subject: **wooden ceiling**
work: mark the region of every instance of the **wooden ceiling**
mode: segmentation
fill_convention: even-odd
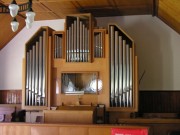
[[[148,14],[159,17],[161,19],[168,25],[178,32],[179,34],[180,32],[180,0],[33,0],[33,9],[36,13],[36,14],[35,20],[45,20],[60,19],[65,18],[65,16],[69,14],[80,13],[91,13],[96,17],[118,16],[131,15],[141,15]],[[19,31],[15,32],[16,33],[12,32],[10,25],[11,19],[11,18],[9,14],[0,14],[0,51],[21,29],[25,26],[24,17],[24,13],[20,13],[17,19],[20,24],[20,26]],[[13,0],[0,0],[0,4],[8,5]],[[17,0],[15,1],[19,4],[27,2],[27,0]]]

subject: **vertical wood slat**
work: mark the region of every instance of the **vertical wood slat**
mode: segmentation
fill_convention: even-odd
[[[139,94],[139,112],[144,113],[178,113],[180,109],[180,92],[178,91],[160,91],[156,90],[158,91],[140,91]]]
[[[22,102],[22,97],[21,99],[22,95],[22,90],[17,89],[19,90],[13,89],[15,90],[10,90],[6,89],[8,90],[0,90],[0,104],[21,104]]]

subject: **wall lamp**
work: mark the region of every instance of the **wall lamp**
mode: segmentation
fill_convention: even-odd
[[[18,5],[16,2],[16,0],[12,0],[11,4],[8,6],[1,3],[0,4],[0,14],[5,13],[10,13],[10,15],[11,15],[13,19],[11,23],[11,27],[13,32],[17,31],[18,29],[19,23],[16,18],[16,15],[20,12],[28,11],[26,12],[26,16],[25,23],[26,21],[26,26],[29,30],[32,26],[33,21],[34,23],[35,12],[33,12],[32,7],[32,0],[30,0],[26,3],[20,4]]]

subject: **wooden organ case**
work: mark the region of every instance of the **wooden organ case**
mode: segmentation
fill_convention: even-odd
[[[134,41],[120,28],[114,24],[110,24],[108,29],[96,27],[96,23],[95,20],[91,14],[77,14],[73,15],[66,16],[65,31],[55,31],[48,27],[41,27],[30,40],[26,44],[24,66],[23,107],[26,109],[50,109],[51,106],[96,106],[99,104],[104,104],[107,111],[112,111],[133,112],[138,110],[138,89],[137,66],[137,57],[135,54],[135,48]],[[43,46],[45,50],[40,51],[41,46]]]

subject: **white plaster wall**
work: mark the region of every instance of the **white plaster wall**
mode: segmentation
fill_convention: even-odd
[[[140,77],[144,70],[146,71],[140,85],[140,90],[180,90],[180,62],[179,58],[180,46],[180,35],[173,30],[157,18],[149,15],[141,15],[137,16],[111,17],[97,18],[98,26],[107,27],[109,23],[115,23],[117,24],[133,38],[136,44],[136,50],[139,61],[139,75]],[[49,26],[56,30],[63,30],[64,24],[64,20],[54,20],[52,21],[40,21],[35,23],[32,29],[28,30],[25,28],[4,48],[0,52],[0,89],[22,89],[22,59],[24,56],[24,45],[27,41],[35,32],[41,26]]]
[[[155,17],[148,15],[141,15],[137,16],[114,17],[98,18],[97,21],[99,26],[107,27],[109,23],[115,23],[119,25],[126,33],[134,39],[136,46],[136,50],[139,62],[139,77],[141,77],[142,73],[145,71],[144,77],[142,79],[139,88],[141,90],[180,90],[180,59],[179,61],[180,55],[180,35],[164,23],[159,19]]]
[[[24,56],[25,46],[25,44],[32,36],[41,26],[48,26],[58,31],[59,30],[64,30],[64,24],[65,20],[63,19],[59,20],[55,20],[43,21],[35,21],[32,28],[31,29],[27,29],[25,28],[14,37],[0,52],[0,90],[7,89],[22,89],[22,60]]]

